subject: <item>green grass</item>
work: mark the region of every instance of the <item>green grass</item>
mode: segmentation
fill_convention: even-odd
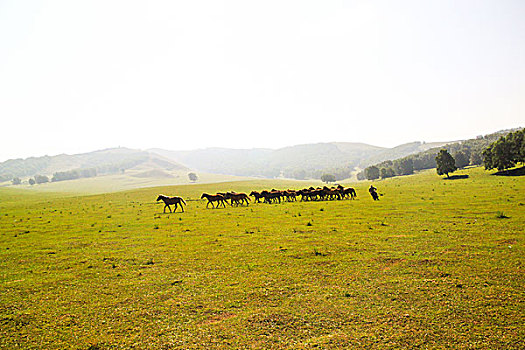
[[[409,348],[504,349],[521,348],[525,339],[524,240],[525,181],[523,177],[496,177],[478,168],[460,172],[471,177],[447,182],[431,172],[373,183],[383,196],[375,203],[367,193],[368,182],[354,184],[359,200],[284,203],[280,205],[252,204],[247,207],[206,210],[206,202],[198,200],[202,192],[303,187],[304,183],[260,181],[165,187],[83,196],[0,189],[0,349],[57,349],[286,348],[363,348],[372,349]],[[185,213],[162,214],[163,205],[154,202],[157,194],[180,195],[188,199]]]

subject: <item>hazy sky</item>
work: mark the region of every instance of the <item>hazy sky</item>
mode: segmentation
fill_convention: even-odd
[[[215,146],[241,148],[262,147],[274,148],[303,143],[339,141],[391,146],[413,141],[437,141],[463,139],[525,124],[525,0],[347,1],[128,1],[36,1],[0,0],[0,161],[11,158],[84,152],[111,147],[189,149]]]

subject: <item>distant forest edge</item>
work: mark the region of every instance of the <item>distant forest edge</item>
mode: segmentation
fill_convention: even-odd
[[[357,174],[357,180],[386,178],[405,175],[410,175],[417,171],[428,169],[436,168],[436,157],[440,150],[444,149],[451,154],[455,161],[456,168],[463,168],[467,166],[475,166],[484,165],[488,169],[498,168],[498,170],[503,170],[523,161],[524,148],[523,137],[524,129],[518,128],[516,129],[502,131],[468,140],[451,143],[438,147],[432,148],[426,151],[411,155],[398,159],[385,161],[369,166]],[[495,155],[490,151],[500,144],[496,150],[499,154]],[[517,148],[512,151],[511,148]]]

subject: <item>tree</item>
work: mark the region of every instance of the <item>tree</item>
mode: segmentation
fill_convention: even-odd
[[[508,141],[511,145],[511,149],[512,159],[515,163],[524,162],[525,160],[525,140],[524,142],[525,134],[525,129],[524,129],[508,134],[507,137]]]
[[[470,158],[470,165],[479,165],[483,164],[483,159],[480,153],[476,152],[472,152]]]
[[[489,170],[494,168],[493,163],[493,144],[490,144],[482,153],[483,159],[483,163],[486,170]]]
[[[383,179],[393,177],[395,176],[395,174],[394,170],[390,167],[386,168],[381,168],[380,173],[380,177]]]
[[[326,183],[335,182],[336,180],[335,176],[331,174],[323,174],[321,177],[321,181],[325,182]]]
[[[35,175],[35,182],[38,184],[46,183],[49,182],[49,178],[47,176],[43,175]]]
[[[466,166],[468,166],[470,161],[469,160],[468,156],[462,151],[458,151],[455,155],[455,165],[459,168],[463,168]]]
[[[20,185],[21,183],[21,179],[18,177],[14,177],[12,180],[12,184],[15,185]]]
[[[36,183],[34,179],[32,178],[31,177],[28,181],[31,186],[35,184]]]
[[[196,174],[192,172],[190,173],[188,173],[188,177],[191,182],[195,182],[199,179],[198,178],[197,174]]]
[[[292,178],[300,180],[302,180],[306,179],[306,175],[307,175],[305,170],[303,169],[295,169],[297,170],[293,170],[292,174]]]
[[[414,173],[413,159],[410,157],[404,157],[406,158],[399,159],[394,161],[393,163],[396,175],[410,175]]]
[[[365,175],[366,179],[370,180],[374,180],[379,178],[380,176],[380,171],[378,167],[374,166],[370,166],[365,169]]]
[[[485,169],[489,170],[495,168],[502,171],[515,166],[518,162],[524,162],[525,158],[525,145],[524,138],[525,128],[516,132],[508,134],[507,136],[502,136],[496,141],[489,145],[483,152]]]
[[[439,176],[440,175],[446,174],[447,178],[449,178],[449,173],[451,173],[457,170],[457,168],[455,164],[455,160],[446,149],[441,149],[436,157],[436,162],[437,166],[436,170]]]
[[[510,168],[514,167],[515,163],[512,144],[507,140],[502,138],[496,142],[492,150],[493,155],[492,159],[493,163],[493,167],[498,169],[500,171]]]

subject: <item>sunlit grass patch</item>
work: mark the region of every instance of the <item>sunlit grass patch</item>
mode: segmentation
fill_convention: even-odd
[[[375,203],[367,193],[368,183],[351,184],[358,192],[358,200],[283,203],[275,205],[257,204],[213,210],[197,199],[202,192],[237,191],[270,188],[299,188],[303,183],[262,181],[152,188],[92,196],[22,193],[0,188],[0,319],[0,347],[7,348],[141,348],[416,348],[518,348],[523,339],[524,240],[523,181],[521,177],[492,177],[480,169],[468,169],[469,178],[458,181],[443,181],[431,172],[373,183],[385,195]],[[154,201],[159,192],[196,199],[188,202],[185,213],[162,214],[162,206]]]

